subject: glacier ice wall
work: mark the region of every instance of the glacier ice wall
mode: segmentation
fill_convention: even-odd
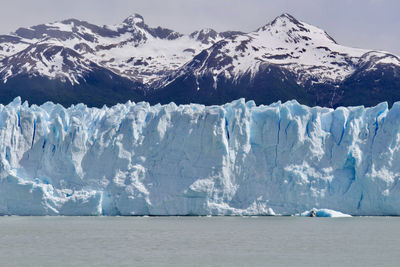
[[[212,215],[294,214],[313,208],[327,208],[355,215],[400,215],[400,103],[395,103],[391,110],[385,102],[373,108],[355,107],[333,109],[303,106],[294,101],[258,107],[251,101],[238,100],[223,106],[206,106],[194,104],[178,106],[174,104],[150,106],[146,103],[128,103],[100,109],[89,108],[81,104],[66,109],[52,103],[29,106],[18,98],[6,106],[0,105],[0,214],[37,215]]]

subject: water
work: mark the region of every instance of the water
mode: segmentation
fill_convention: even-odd
[[[226,266],[400,266],[400,218],[387,217],[339,218],[258,217],[243,218],[239,217],[80,217],[0,217],[0,266],[7,266]]]

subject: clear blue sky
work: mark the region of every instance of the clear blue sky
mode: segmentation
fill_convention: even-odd
[[[144,16],[146,23],[152,26],[164,26],[183,33],[188,33],[201,28],[213,28],[218,31],[231,30],[251,31],[265,24],[282,13],[290,13],[298,19],[323,28],[340,43],[345,45],[373,49],[385,50],[400,55],[400,1],[396,0],[248,0],[137,0],[47,0],[3,0],[1,4],[0,33],[8,33],[22,26],[27,26],[70,18],[82,19],[97,24],[116,24],[132,13],[138,13]]]

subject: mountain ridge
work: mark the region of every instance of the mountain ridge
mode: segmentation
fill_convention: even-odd
[[[276,101],[295,99],[304,104],[332,107],[346,103],[353,105],[363,104],[369,106],[386,100],[391,104],[400,98],[400,65],[400,58],[387,52],[346,47],[339,44],[324,30],[301,21],[286,13],[252,32],[227,31],[219,33],[212,29],[202,29],[187,35],[165,28],[148,26],[141,15],[133,14],[119,24],[98,26],[85,21],[70,19],[18,29],[13,33],[0,36],[0,102],[5,103],[20,93],[23,98],[39,104],[48,101],[61,101],[65,105],[82,102],[85,98],[79,96],[90,92],[95,94],[90,105],[114,104],[121,100],[146,101],[153,103],[172,101],[181,104],[193,102],[207,104],[221,104],[242,97],[255,100],[259,104],[269,104]],[[119,93],[114,100],[111,93],[115,79],[120,81]],[[31,98],[36,92],[32,88],[41,87],[42,100]],[[361,99],[350,100],[356,96],[360,90],[363,95]],[[374,92],[377,98],[370,99]],[[109,100],[104,102],[105,94]],[[50,87],[46,84],[58,84]],[[7,99],[1,95],[10,95]],[[53,95],[60,95],[56,100]],[[76,92],[72,97],[70,91]]]

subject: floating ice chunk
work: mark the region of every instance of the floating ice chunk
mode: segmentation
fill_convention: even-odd
[[[315,214],[315,217],[352,217],[351,215],[345,214],[338,211],[327,209],[311,209],[313,210],[306,211],[300,214],[300,216],[309,217],[313,216],[312,215],[312,213]]]

